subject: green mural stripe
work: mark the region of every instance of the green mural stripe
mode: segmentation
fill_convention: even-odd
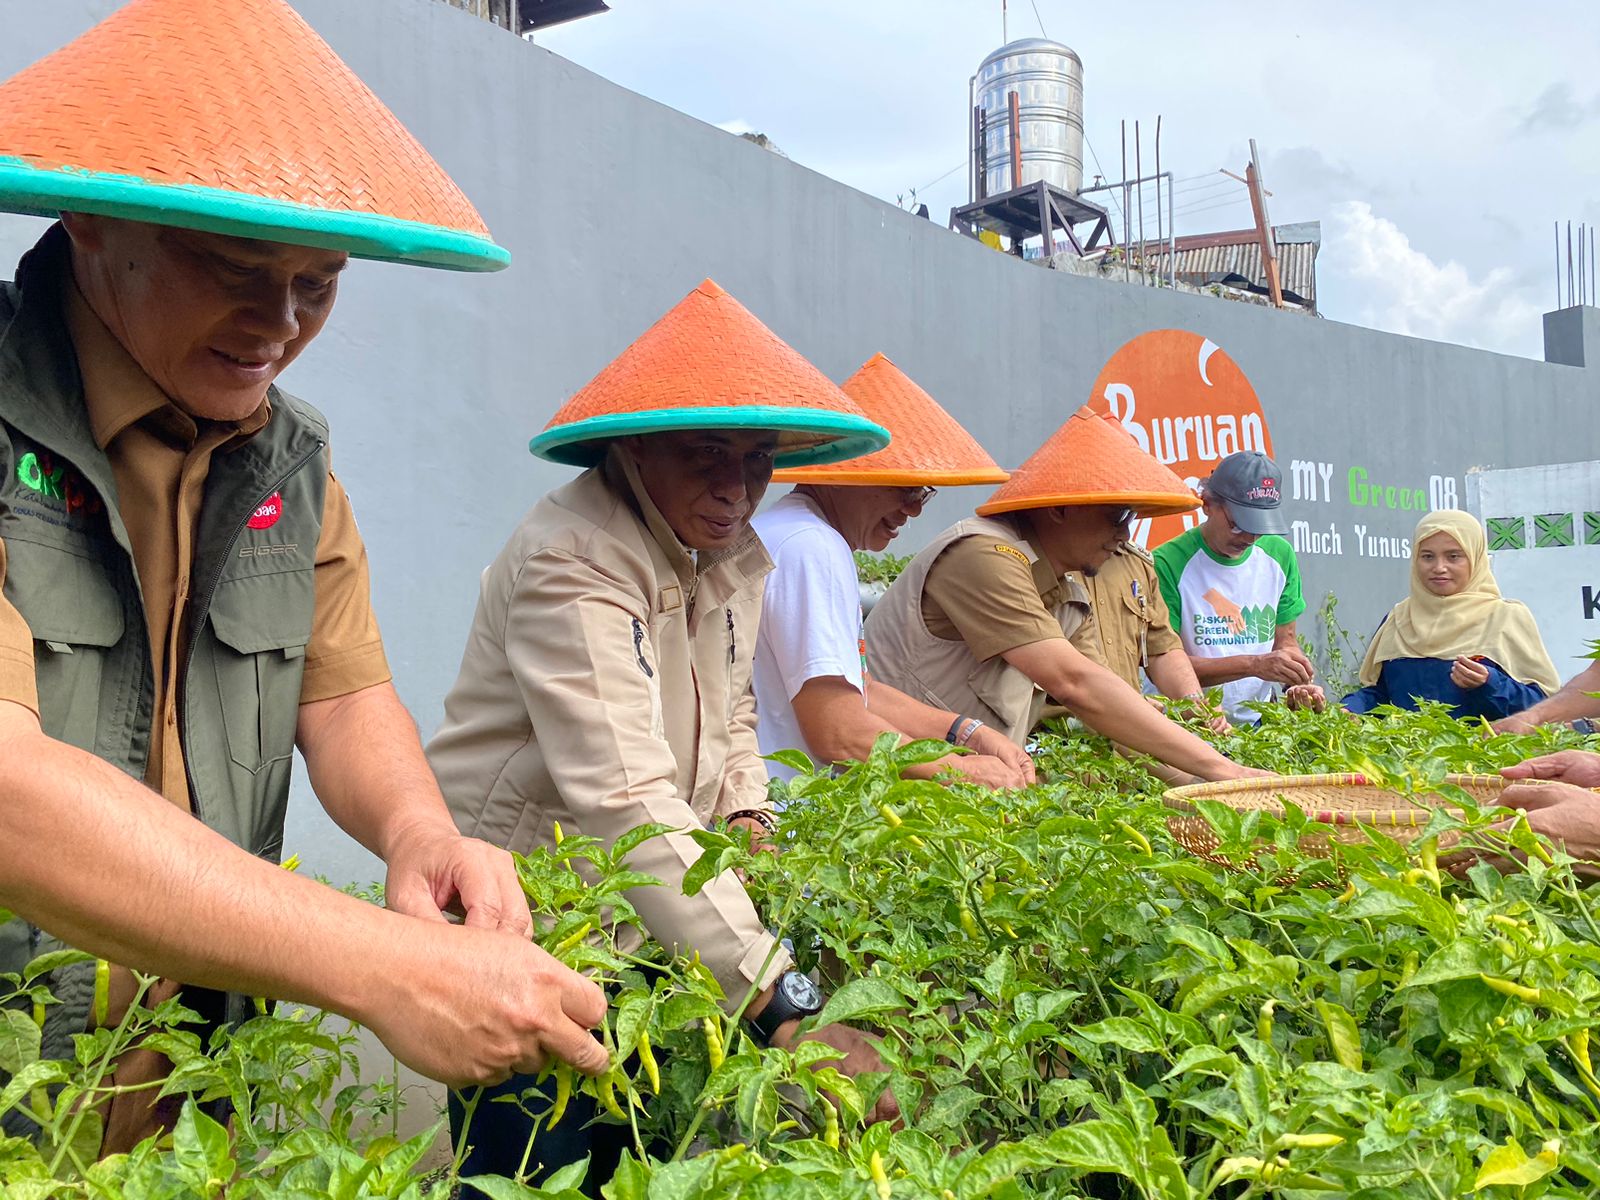
[[[1488,518],[1489,550],[1520,549],[1526,548],[1526,540],[1525,519],[1520,517],[1502,517]]]
[[[1571,547],[1574,543],[1574,530],[1573,513],[1551,513],[1534,516],[1535,534],[1535,545],[1539,548],[1550,548]]]
[[[1589,545],[1600,545],[1600,512],[1589,511],[1584,514],[1584,544]]]

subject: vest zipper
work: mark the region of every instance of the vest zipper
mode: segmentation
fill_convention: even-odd
[[[295,463],[250,506],[238,521],[204,589],[191,592],[188,609],[193,613],[201,596],[206,598],[206,613],[230,558],[230,553],[245,529],[253,512],[298,473],[314,458],[325,450],[327,443],[319,438],[313,448]],[[189,733],[187,698],[187,683],[192,664],[195,641],[199,631],[191,625],[189,641],[185,651],[183,665],[173,685],[179,688],[180,726],[180,741],[192,815],[204,823],[201,801],[190,767],[187,752]]]

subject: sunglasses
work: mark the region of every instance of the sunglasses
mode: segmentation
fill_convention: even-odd
[[[1115,527],[1125,527],[1133,520],[1136,514],[1134,509],[1130,507],[1125,507],[1115,511],[1112,517],[1112,525]]]
[[[923,486],[921,487],[904,487],[896,489],[900,499],[902,507],[923,506],[936,495],[938,490],[934,487]]]

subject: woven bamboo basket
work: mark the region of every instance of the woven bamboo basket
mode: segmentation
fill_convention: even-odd
[[[1437,796],[1404,796],[1368,780],[1363,774],[1351,773],[1253,778],[1190,785],[1169,790],[1163,799],[1177,814],[1168,819],[1169,829],[1184,848],[1203,859],[1229,867],[1237,865],[1217,855],[1218,840],[1212,827],[1196,809],[1196,800],[1213,800],[1242,811],[1259,811],[1280,817],[1285,814],[1285,802],[1293,803],[1311,819],[1332,828],[1302,835],[1299,843],[1301,850],[1316,857],[1330,857],[1334,843],[1364,844],[1374,832],[1404,843],[1419,839],[1439,807],[1459,817],[1462,809]],[[1445,782],[1461,789],[1480,807],[1493,807],[1507,781],[1496,775],[1448,775]],[[1459,840],[1453,832],[1440,834],[1439,847],[1447,850]]]

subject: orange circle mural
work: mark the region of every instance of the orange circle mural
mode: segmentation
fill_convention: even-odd
[[[1218,345],[1202,335],[1185,330],[1165,329],[1145,333],[1128,341],[1112,355],[1095,382],[1088,402],[1097,412],[1110,414],[1147,451],[1193,486],[1208,475],[1220,459],[1239,450],[1257,450],[1272,456],[1271,438],[1257,396],[1241,369]],[[1189,514],[1136,521],[1133,540],[1150,550],[1200,522],[1198,510]]]

